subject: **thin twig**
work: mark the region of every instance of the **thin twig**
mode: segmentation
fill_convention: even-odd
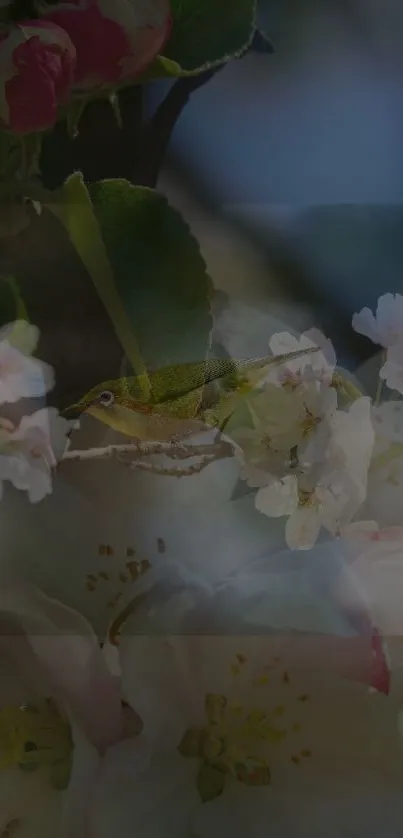
[[[118,456],[119,452],[129,452],[133,453],[138,452],[138,446],[131,444],[126,445],[110,445],[105,447],[99,448],[72,450],[67,450],[63,455],[62,460],[81,461],[97,459],[105,459],[110,458],[115,455]]]
[[[79,461],[110,458],[116,456],[119,461],[124,461],[125,456],[130,455],[129,462],[136,461],[137,457],[165,455],[171,459],[190,459],[197,457],[216,459],[226,458],[232,456],[234,451],[233,446],[229,442],[222,440],[211,444],[191,445],[186,445],[180,442],[156,442],[144,443],[140,442],[118,445],[111,445],[100,448],[69,450],[64,453],[62,460]]]
[[[147,463],[143,461],[139,461],[133,460],[129,465],[131,469],[144,471],[162,476],[166,476],[177,477],[177,478],[189,476],[199,473],[215,461],[223,458],[222,456],[218,457],[209,456],[204,458],[198,463],[196,463],[186,468],[179,468],[158,466],[152,463]]]

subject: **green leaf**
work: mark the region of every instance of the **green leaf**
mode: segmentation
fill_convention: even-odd
[[[210,307],[212,286],[197,242],[179,213],[170,206],[165,197],[148,188],[131,186],[127,181],[118,180],[95,183],[90,191],[108,257],[114,273],[116,288],[123,303],[133,332],[136,336],[141,354],[149,370],[170,364],[180,364],[192,361],[204,361],[208,352],[212,322]]]
[[[167,45],[165,57],[175,62],[185,71],[195,71],[223,63],[229,59],[239,56],[247,49],[252,40],[255,30],[256,0],[172,0],[171,4],[173,19],[172,35]]]
[[[140,378],[145,393],[149,392],[149,384],[145,366],[127,315],[118,293],[112,267],[109,261],[102,234],[97,221],[87,189],[80,173],[75,173],[65,183],[62,189],[58,191],[54,202],[45,204],[64,226],[72,243],[91,277],[129,360],[135,372]]]
[[[207,764],[203,764],[200,768],[197,779],[197,789],[203,802],[208,802],[220,796],[223,792],[226,780],[226,772]]]

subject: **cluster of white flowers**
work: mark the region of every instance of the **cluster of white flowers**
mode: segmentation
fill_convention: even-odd
[[[183,521],[173,550],[172,508],[164,494],[162,517],[147,515],[157,489],[135,496],[141,512],[133,527],[133,472],[109,459],[108,478],[90,489],[101,500],[92,510],[73,487],[56,484],[51,498],[38,508],[23,503],[33,542],[35,521],[41,534],[31,577],[57,599],[50,599],[20,580],[5,579],[0,592],[0,837],[129,838],[137,830],[143,838],[219,838],[223,835],[265,837],[268,823],[278,838],[303,832],[315,838],[327,834],[380,835],[386,822],[395,836],[403,830],[402,695],[403,628],[400,588],[403,529],[399,516],[399,488],[403,474],[403,399],[380,400],[378,385],[373,402],[337,365],[333,346],[319,331],[311,330],[298,339],[287,333],[275,334],[269,344],[274,356],[312,348],[312,352],[275,367],[241,402],[242,424],[235,415],[226,433],[234,439],[243,477],[256,493],[256,508],[269,517],[287,516],[285,534],[289,550],[266,549],[258,561],[244,554],[238,568],[222,564],[215,579],[202,579],[201,562],[217,564],[203,537],[200,554],[186,537]],[[12,423],[9,409],[0,420],[0,475],[37,501],[51,491],[51,473],[70,427],[54,409],[42,408]],[[44,396],[53,383],[52,369],[31,357],[39,334],[34,327],[17,322],[0,333],[0,398],[3,405]],[[194,532],[191,504],[200,512],[208,480],[203,472],[183,482],[182,506]],[[234,505],[227,502],[218,552],[230,553],[242,532],[235,529]],[[161,560],[145,559],[138,548],[139,532],[148,516]],[[214,504],[207,503],[201,526],[218,540]],[[210,466],[216,479],[225,469],[236,482],[239,464],[233,459]],[[336,536],[312,548],[322,528]],[[383,497],[384,520],[369,520]],[[46,531],[46,510],[52,521]]]
[[[0,413],[0,495],[2,494],[4,481],[10,481],[17,489],[27,491],[30,502],[36,503],[52,492],[52,470],[66,447],[66,439],[72,424],[60,416],[57,409],[43,407],[28,415],[21,415],[18,405],[21,400],[42,398],[54,385],[53,368],[44,362],[32,357],[38,343],[39,333],[38,328],[22,320],[4,326],[0,333],[0,407],[14,404],[19,417],[17,422]]]
[[[354,329],[359,333],[367,337],[374,343],[382,347],[386,350],[384,363],[380,371],[380,376],[386,383],[389,388],[403,395],[403,295],[388,293],[379,298],[375,315],[367,306],[354,316],[352,323]]]
[[[250,487],[256,488],[255,505],[260,512],[271,517],[287,516],[285,539],[290,549],[309,549],[315,544],[322,527],[334,536],[342,534],[369,514],[378,521],[378,505],[382,516],[387,509],[387,520],[379,522],[388,526],[400,524],[401,488],[403,484],[403,402],[394,396],[403,394],[403,296],[387,294],[378,300],[376,318],[367,307],[353,317],[353,328],[385,348],[387,352],[379,373],[381,381],[374,389],[374,399],[363,393],[344,373],[336,370],[336,356],[332,345],[319,330],[311,329],[298,339],[286,332],[274,335],[269,344],[274,355],[312,348],[313,352],[275,368],[248,400],[249,421],[231,432],[242,463],[242,477]],[[396,392],[380,401],[383,383]],[[393,504],[384,498],[393,491],[395,496]]]

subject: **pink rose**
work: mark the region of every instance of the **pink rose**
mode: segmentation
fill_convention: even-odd
[[[65,31],[53,23],[34,20],[17,24],[12,30],[0,35],[0,58],[2,93],[0,100],[0,127],[20,134],[44,130],[52,127],[57,118],[58,105],[67,101],[73,79],[76,56],[73,44]]]
[[[160,51],[171,31],[171,20],[169,0],[71,0],[45,10],[41,19],[58,24],[68,33],[77,51],[77,63],[75,75],[75,87],[82,91],[89,91],[105,85],[112,85],[124,80],[135,78],[149,65]]]

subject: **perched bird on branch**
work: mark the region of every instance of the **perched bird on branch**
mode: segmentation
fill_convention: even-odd
[[[167,366],[148,373],[149,393],[145,394],[142,377],[130,376],[104,382],[91,389],[87,394],[64,412],[76,415],[87,413],[119,432],[142,441],[166,441],[183,438],[210,427],[223,431],[232,415],[248,394],[266,378],[270,368],[317,351],[314,347],[282,355],[239,361],[232,359],[209,359],[202,362]]]

